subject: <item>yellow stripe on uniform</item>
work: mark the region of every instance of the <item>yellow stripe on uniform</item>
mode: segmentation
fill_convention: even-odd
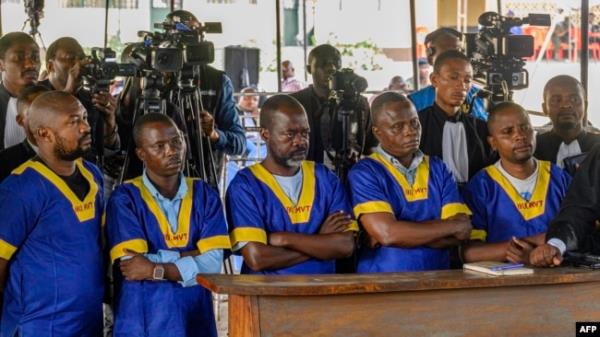
[[[192,216],[193,192],[193,178],[184,178],[188,188],[187,192],[181,202],[178,218],[178,224],[176,233],[173,233],[167,218],[157,202],[143,183],[141,176],[130,181],[140,192],[141,197],[159,224],[159,228],[164,238],[168,248],[182,248],[187,246],[190,238],[190,225]]]
[[[485,230],[481,230],[473,229],[471,232],[470,236],[470,240],[478,240],[483,241],[485,242],[487,237],[487,233]]]
[[[128,249],[139,253],[148,253],[148,245],[145,239],[134,239],[126,241],[122,242],[114,246],[110,251],[111,263],[122,257],[127,255],[124,249]]]
[[[9,243],[1,239],[0,240],[0,258],[2,258],[6,260],[10,260],[14,253],[16,252],[17,248]]]
[[[353,210],[354,214],[357,219],[363,214],[376,213],[389,213],[393,214],[394,213],[391,206],[388,202],[382,201],[369,201],[356,205]]]
[[[265,231],[261,228],[249,227],[239,227],[232,230],[230,235],[231,245],[234,246],[240,242],[257,242],[267,244],[267,235]]]
[[[316,180],[315,171],[315,163],[310,161],[303,161],[301,166],[303,178],[301,193],[297,204],[293,203],[283,190],[272,174],[260,163],[250,166],[249,168],[253,175],[270,189],[285,209],[289,217],[292,224],[300,224],[309,222],[313,205],[315,201]]]
[[[460,214],[472,215],[472,213],[468,207],[465,204],[461,203],[451,203],[444,205],[442,208],[441,215],[441,219],[445,220],[455,215]]]
[[[503,189],[514,204],[516,208],[522,216],[524,220],[528,221],[544,214],[545,210],[547,192],[549,188],[551,177],[551,164],[547,161],[538,160],[538,177],[530,200],[525,200],[503,174],[493,165],[486,167],[485,169],[488,175]]]
[[[85,168],[81,159],[75,161],[77,167],[84,178],[88,183],[91,188],[83,200],[80,200],[62,179],[55,173],[45,165],[43,163],[32,160],[27,161],[12,172],[12,174],[18,175],[23,173],[26,169],[30,168],[36,171],[50,183],[56,187],[71,204],[74,212],[80,222],[84,222],[93,219],[96,215],[95,206],[96,198],[99,188],[94,179],[92,172]]]
[[[358,232],[359,230],[358,224],[356,220],[352,220],[351,224],[348,227],[344,232],[352,231],[353,232]]]
[[[197,247],[201,254],[202,254],[210,250],[217,249],[231,249],[230,239],[228,235],[217,235],[212,237],[202,239],[197,242]]]

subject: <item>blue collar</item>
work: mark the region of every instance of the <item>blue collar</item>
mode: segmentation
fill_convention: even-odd
[[[388,153],[379,145],[376,148],[376,152],[380,154],[391,163],[395,167],[401,171],[402,173],[411,171],[415,172],[423,160],[424,156],[423,152],[421,150],[417,150],[409,167],[406,167],[398,161],[395,157]]]
[[[165,197],[158,191],[154,185],[150,180],[147,175],[146,170],[144,170],[143,174],[142,179],[144,186],[148,189],[150,193],[156,200],[163,201],[171,201],[182,200],[185,196],[188,190],[188,187],[185,181],[184,177],[182,173],[180,175],[180,181],[177,193],[172,199]]]

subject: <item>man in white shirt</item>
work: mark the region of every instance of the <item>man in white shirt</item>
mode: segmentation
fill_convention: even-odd
[[[293,65],[290,60],[286,60],[282,62],[282,78],[283,78],[281,86],[281,92],[295,92],[303,89],[307,86],[302,82],[295,78],[295,69]]]

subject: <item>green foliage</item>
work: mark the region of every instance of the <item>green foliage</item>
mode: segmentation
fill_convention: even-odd
[[[383,54],[381,50],[373,41],[369,40],[360,41],[353,43],[342,43],[336,42],[337,36],[332,33],[329,38],[334,41],[328,40],[327,43],[331,44],[339,50],[342,56],[342,60],[344,63],[344,67],[348,67],[354,69],[360,69],[364,71],[373,71],[382,70],[382,66],[376,61],[377,56]]]

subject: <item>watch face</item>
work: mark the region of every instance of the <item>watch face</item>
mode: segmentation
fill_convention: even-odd
[[[158,280],[163,280],[164,278],[164,268],[161,266],[155,266],[154,270],[153,271],[153,279]]]

